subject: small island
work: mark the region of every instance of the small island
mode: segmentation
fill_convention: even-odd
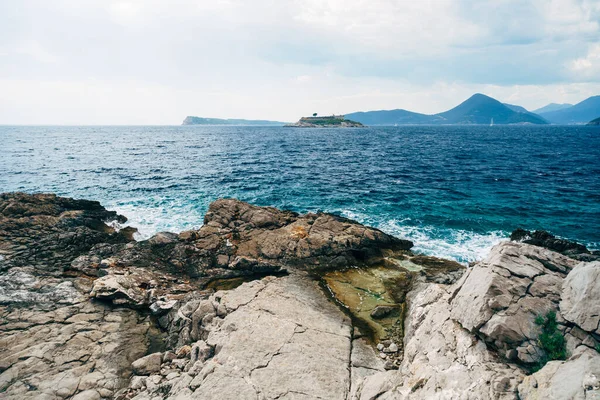
[[[315,128],[344,128],[365,127],[362,123],[346,119],[344,115],[319,116],[315,113],[310,117],[302,117],[298,122],[290,124],[284,125],[286,127]]]
[[[593,120],[586,124],[589,126],[600,126],[600,117],[598,118],[597,118]]]

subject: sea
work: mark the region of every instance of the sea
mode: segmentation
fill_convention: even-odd
[[[322,211],[344,216],[414,242],[416,252],[454,259],[465,263],[483,258],[494,244],[506,239],[514,228],[545,229],[558,236],[581,242],[594,249],[600,248],[600,127],[574,126],[497,126],[414,126],[335,129],[223,126],[0,126],[0,191],[49,192],[71,197],[98,200],[106,207],[127,216],[129,224],[138,228],[141,239],[160,231],[176,232],[200,227],[209,204],[217,198],[237,198],[254,204],[292,210],[302,213]]]

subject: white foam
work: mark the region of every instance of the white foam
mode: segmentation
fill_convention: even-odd
[[[186,230],[197,229],[202,225],[203,216],[191,206],[186,206],[171,204],[163,206],[152,207],[139,205],[125,204],[106,207],[128,218],[126,225],[138,228],[138,232],[134,236],[136,240],[143,240],[148,238],[158,232],[168,232],[179,233]]]
[[[415,244],[413,251],[422,254],[451,259],[464,263],[481,260],[487,255],[492,247],[508,237],[507,233],[499,231],[482,234],[464,230],[457,230],[427,226],[414,226],[409,219],[395,219],[379,223],[367,214],[354,211],[345,210],[340,213],[346,217],[361,223],[374,226],[389,234],[405,239],[411,240]],[[107,205],[109,209],[114,210],[128,218],[127,225],[137,228],[139,232],[134,236],[138,240],[147,239],[156,233],[164,231],[178,233],[185,230],[198,229],[202,224],[204,215],[198,208],[188,203],[180,203],[171,201],[159,206],[148,206],[137,204],[123,204]],[[117,224],[114,228],[122,228]]]
[[[493,246],[508,239],[506,233],[501,231],[497,231],[484,234],[479,234],[471,231],[461,230],[441,229],[433,227],[418,227],[398,224],[394,221],[383,224],[379,228],[392,235],[411,240],[415,245],[412,250],[415,252],[438,257],[453,259],[465,264],[471,262],[480,260],[486,257]]]
[[[413,241],[414,245],[413,251],[417,253],[455,260],[465,264],[482,259],[487,256],[493,246],[508,238],[508,233],[501,231],[496,231],[485,234],[481,234],[470,231],[441,228],[430,226],[414,226],[409,218],[403,219],[395,219],[380,223],[375,222],[366,214],[354,211],[346,210],[341,212],[345,217],[353,219],[361,223],[374,226],[391,235]]]

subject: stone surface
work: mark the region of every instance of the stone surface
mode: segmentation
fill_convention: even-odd
[[[199,330],[202,339],[193,345],[188,356],[193,366],[193,377],[188,373],[173,377],[169,382],[170,387],[169,396],[193,399],[249,399],[260,398],[345,399],[350,391],[353,366],[359,369],[383,369],[370,346],[363,346],[361,353],[353,351],[350,320],[332,303],[327,298],[316,282],[303,275],[292,275],[278,278],[272,277],[243,284],[234,290],[217,292],[204,300],[191,300],[194,310],[190,314],[210,312],[214,302],[228,311],[225,315],[216,316],[207,323],[201,317],[195,320],[203,326]],[[154,388],[143,388],[136,392],[136,398],[150,398],[163,389],[160,385]],[[185,331],[192,328],[184,324],[179,334],[186,336]],[[189,313],[180,309],[172,313]],[[354,364],[351,364],[351,354],[354,354]]]
[[[476,265],[465,274],[451,303],[451,314],[453,319],[470,332],[479,336],[505,356],[509,355],[524,363],[534,363],[538,361],[540,353],[538,348],[537,339],[541,330],[534,322],[537,315],[544,315],[549,311],[557,312],[560,289],[564,277],[578,262],[570,258],[543,248],[516,242],[504,242],[494,247],[486,259]]]
[[[533,232],[522,229],[517,229],[511,233],[510,239],[516,241],[543,247],[548,249],[582,261],[589,261],[600,260],[600,252],[596,251],[593,252],[589,250],[582,244],[559,238],[546,231],[540,230],[533,231]]]
[[[209,399],[485,399],[598,398],[600,367],[597,338],[600,311],[599,262],[580,262],[546,248],[525,243],[507,242],[495,246],[485,260],[466,269],[456,263],[406,252],[411,243],[329,214],[300,214],[258,207],[234,200],[220,200],[212,204],[201,229],[178,234],[160,233],[143,242],[132,240],[133,228],[119,228],[125,219],[93,202],[46,195],[0,194],[0,397],[5,399]],[[353,283],[352,304],[370,320],[377,306],[392,307],[400,326],[382,334],[380,342],[370,343],[367,326],[357,325],[327,295],[327,275],[316,279],[314,274],[354,265],[338,275],[340,284],[348,281],[348,271],[367,276]],[[567,360],[550,363],[528,377],[524,371],[541,358],[535,317],[550,310],[557,312],[557,321],[567,344]],[[562,252],[583,260],[594,252],[574,254],[566,244]],[[375,290],[362,284],[385,272],[386,279],[375,282]],[[365,294],[385,300],[366,302]],[[390,313],[377,321],[392,320]]]
[[[359,383],[352,399],[362,399],[516,399],[516,387],[525,374],[517,367],[501,362],[495,353],[487,348],[483,341],[472,335],[452,319],[448,304],[452,297],[453,291],[445,285],[420,283],[409,295],[406,324],[404,357],[399,370],[372,374]]]
[[[562,299],[560,303],[560,310],[563,317],[567,320],[577,325],[582,329],[589,332],[593,332],[600,335],[600,300],[600,265],[600,261],[586,263],[581,263],[572,270],[564,281],[562,293]]]
[[[542,369],[531,375],[524,378],[523,382],[518,387],[519,397],[523,400],[544,399],[551,400],[574,399],[600,399],[600,354],[596,351],[581,345],[567,361],[552,361],[546,364]]]

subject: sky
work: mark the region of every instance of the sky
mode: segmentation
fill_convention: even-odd
[[[435,113],[447,110],[477,92],[532,110],[550,103],[576,103],[600,92],[600,0],[413,0],[0,0],[0,124],[179,124],[188,115],[221,118],[239,118],[293,121],[304,115],[402,108],[417,112]]]

